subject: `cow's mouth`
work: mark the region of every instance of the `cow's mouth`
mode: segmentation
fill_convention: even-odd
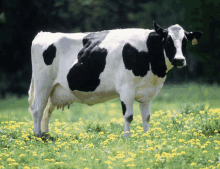
[[[174,67],[181,68],[185,66],[186,66],[186,62],[185,59],[174,59],[172,65],[173,63]]]

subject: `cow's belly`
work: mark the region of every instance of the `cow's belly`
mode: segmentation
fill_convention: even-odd
[[[118,97],[118,93],[114,91],[102,92],[87,92],[75,91],[73,92],[75,97],[76,97],[76,102],[83,103],[88,105],[92,105],[104,102]]]
[[[59,84],[56,84],[50,96],[51,97],[51,101],[55,106],[64,107],[64,106],[72,104],[73,102],[77,102],[82,103],[89,105],[93,105],[95,104],[104,102],[118,97],[118,93],[117,92],[112,90],[108,91],[100,91],[100,90],[92,92],[85,92],[74,90],[76,91],[71,91],[67,89],[66,89]]]

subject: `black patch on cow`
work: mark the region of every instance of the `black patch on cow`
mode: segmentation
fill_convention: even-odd
[[[172,40],[171,36],[168,36],[166,39],[165,47],[165,51],[167,56],[171,63],[173,63],[174,58],[176,53],[176,47],[174,45],[173,38]]]
[[[187,41],[188,40],[184,37],[182,41],[182,52],[185,57],[186,51]]]
[[[125,115],[126,111],[126,107],[123,101],[121,101],[122,109],[123,115]]]
[[[133,115],[130,115],[127,119],[128,122],[131,123],[133,119]]]
[[[78,63],[75,64],[70,70],[67,76],[67,80],[69,85],[69,87],[72,91],[77,90],[86,92],[93,91],[99,86],[100,82],[99,75],[100,77],[101,72],[103,72],[106,64],[107,49],[103,48],[101,48],[98,46],[105,38],[108,35],[109,31],[103,31],[101,32],[97,32],[91,33],[84,37],[83,40],[83,48],[79,51],[78,56]]]
[[[51,44],[43,53],[43,58],[46,65],[51,65],[56,55],[56,46],[55,48],[54,44]]]
[[[153,32],[149,34],[146,44],[147,44],[148,52],[150,59],[151,69],[154,75],[158,75],[156,76],[163,78],[166,74],[167,66],[166,68],[165,58],[163,50],[164,44],[166,40],[161,37],[160,35],[155,32]]]
[[[144,77],[150,69],[149,70],[149,65],[150,59],[147,52],[143,51],[140,51],[140,52],[134,47],[131,44],[127,43],[126,43],[123,48],[122,53],[123,61],[126,69],[131,70],[135,76],[139,76]]]

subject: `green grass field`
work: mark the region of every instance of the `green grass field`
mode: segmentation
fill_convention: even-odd
[[[50,120],[50,136],[39,138],[34,137],[32,117],[28,110],[27,96],[21,99],[14,97],[5,99],[0,101],[0,168],[80,168],[86,168],[90,169],[103,168],[175,168],[220,168],[220,87],[216,86],[201,85],[189,83],[191,84],[173,85],[166,85],[152,103],[151,111],[150,130],[143,135],[141,118],[138,103],[134,102],[134,119],[131,125],[131,137],[123,138],[123,122],[121,106],[119,99],[115,99],[107,102],[91,106],[76,103],[72,104],[70,109],[65,108],[64,111],[58,110],[54,111]]]

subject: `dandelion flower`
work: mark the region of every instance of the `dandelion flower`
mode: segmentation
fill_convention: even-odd
[[[27,166],[26,166],[24,167],[22,168],[24,169],[31,169]]]
[[[105,162],[105,163],[109,165],[113,163],[109,160]]]

